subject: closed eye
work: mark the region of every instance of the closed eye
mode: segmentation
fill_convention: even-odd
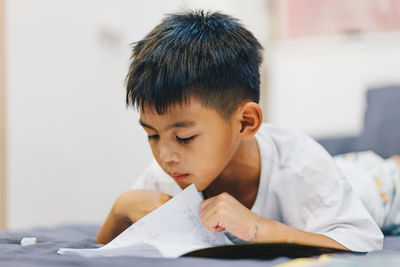
[[[185,144],[189,144],[195,137],[196,136],[192,136],[187,138],[180,138],[177,136],[176,135],[176,140],[180,143]]]
[[[149,138],[147,139],[152,140],[157,140],[159,137],[159,135],[152,135],[147,137]]]

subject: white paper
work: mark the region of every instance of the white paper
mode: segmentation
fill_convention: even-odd
[[[206,229],[202,224],[200,218],[200,204],[203,199],[193,184],[160,207],[138,221],[123,232],[108,244],[98,249],[59,249],[58,254],[72,254],[90,257],[97,256],[127,256],[131,255],[140,256],[138,254],[144,246],[143,256],[148,256],[149,246],[150,245],[159,250],[162,256],[175,258],[193,250],[214,246],[233,244],[222,232],[218,233],[214,233]]]

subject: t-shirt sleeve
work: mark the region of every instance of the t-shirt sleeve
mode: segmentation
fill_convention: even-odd
[[[273,192],[281,213],[282,222],[286,224],[305,231],[322,234],[331,238],[345,247],[353,251],[364,252],[383,249],[383,234],[358,197],[353,191],[348,181],[339,171],[330,155],[318,144],[311,139],[305,140],[306,144],[292,155],[297,155],[279,166],[280,170],[277,178],[272,181]]]
[[[152,190],[174,196],[181,191],[181,188],[176,184],[174,180],[165,173],[161,168],[156,161],[153,161],[139,178],[136,179],[130,189],[141,189]]]

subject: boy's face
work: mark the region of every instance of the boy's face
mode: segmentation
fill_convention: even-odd
[[[170,108],[167,112],[162,115],[158,115],[155,109],[147,107],[140,113],[140,123],[146,131],[149,137],[149,142],[154,156],[158,163],[166,173],[170,175],[182,189],[193,183],[194,183],[199,191],[202,191],[208,187],[223,170],[227,166],[239,143],[234,124],[231,121],[225,120],[215,109],[204,107],[197,99],[193,98],[187,104],[177,105]]]

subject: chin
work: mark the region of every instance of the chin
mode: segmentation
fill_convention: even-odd
[[[210,185],[208,184],[198,184],[194,183],[198,191],[201,192],[205,190]]]
[[[205,188],[206,190],[206,186],[202,185],[199,185],[194,182],[184,183],[178,183],[177,181],[178,186],[182,189],[184,189],[192,184],[194,184],[196,187],[197,191],[202,192]]]
[[[177,182],[175,181],[182,190],[186,188],[192,184],[193,183],[183,183]],[[196,187],[197,189],[197,186]]]

